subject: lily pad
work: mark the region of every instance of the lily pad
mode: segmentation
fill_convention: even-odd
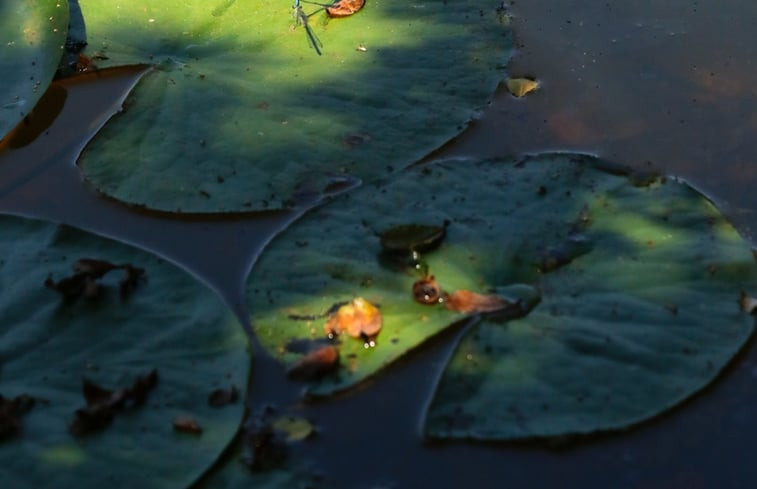
[[[30,0],[26,1],[5,1],[0,4],[0,81],[0,140],[29,113],[43,94],[53,77],[62,54],[68,26],[69,13],[67,0]]]
[[[332,304],[362,297],[379,306],[385,322],[375,348],[365,349],[360,341],[341,336],[341,366],[335,375],[306,383],[308,393],[323,394],[345,389],[366,378],[455,321],[468,317],[473,324],[442,376],[426,420],[426,436],[499,440],[583,433],[622,428],[643,421],[683,401],[712,381],[752,334],[754,319],[738,305],[742,291],[757,291],[757,271],[750,247],[707,199],[683,182],[670,178],[638,179],[603,161],[588,156],[553,154],[517,161],[450,161],[414,168],[384,186],[373,185],[344,196],[310,214],[274,240],[254,268],[248,283],[253,325],[262,343],[284,362],[296,362],[298,354],[287,349],[294,338],[322,338],[324,314]],[[432,225],[448,221],[444,242],[421,257],[441,288],[449,292],[464,290],[524,303],[525,318],[449,311],[445,304],[422,305],[412,299],[415,268],[388,265],[381,260],[380,234],[386,229],[407,224]]]
[[[216,0],[174,0],[120,3],[80,0],[89,39],[85,54],[101,68],[142,63],[154,65],[126,101],[127,110],[110,120],[83,152],[79,164],[84,176],[97,190],[123,202],[164,211],[203,212],[238,212],[296,205],[303,196],[318,195],[346,175],[363,179],[374,179],[408,166],[454,136],[489,98],[501,79],[512,45],[506,18],[494,3],[480,0],[419,1],[369,0],[361,11],[344,19],[329,19],[323,10],[309,17],[309,28],[323,42],[322,57],[309,47],[304,27],[295,25],[288,2]],[[307,14],[318,9],[316,5],[302,4]]]
[[[245,386],[250,361],[245,332],[215,293],[195,281],[191,276],[151,254],[68,227],[13,217],[1,217],[0,250],[0,394],[9,399],[25,394],[35,400],[33,408],[21,416],[18,432],[0,443],[0,478],[7,487],[47,487],[52,480],[59,487],[187,487],[212,464],[235,435],[243,415],[243,402],[231,403],[219,408],[208,404],[208,395],[215,389],[230,385]],[[79,273],[90,273],[99,286],[97,293],[66,295],[46,285]],[[71,266],[82,257],[144,269],[142,277],[123,289],[121,269],[110,270],[102,261],[80,260],[75,273]],[[201,436],[174,432],[172,421],[179,416],[191,416],[203,427]],[[88,422],[87,415],[105,415],[114,414],[99,426]]]

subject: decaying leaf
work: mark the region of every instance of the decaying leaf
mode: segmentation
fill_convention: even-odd
[[[144,403],[149,392],[158,384],[158,371],[154,369],[145,375],[138,376],[131,386],[115,391],[102,387],[86,378],[82,380],[82,393],[85,400],[86,406],[75,411],[75,417],[68,430],[75,436],[79,437],[105,429],[112,421],[116,414],[124,409],[127,405],[138,406]]]
[[[238,400],[239,394],[238,390],[236,386],[232,386],[228,389],[216,389],[211,392],[208,397],[208,404],[213,407],[222,407],[235,402]]]
[[[173,420],[173,426],[174,430],[179,432],[193,434],[197,435],[202,434],[203,429],[199,424],[192,416],[186,415],[178,415]]]
[[[740,305],[743,311],[753,315],[757,310],[757,299],[753,297],[749,296],[744,292],[742,290],[740,297]]]
[[[300,417],[286,415],[274,419],[271,425],[273,429],[282,433],[285,435],[285,441],[290,442],[302,441],[310,437],[315,433],[315,429],[311,422],[304,418]]]
[[[494,294],[480,294],[465,290],[459,290],[446,295],[444,303],[447,308],[454,311],[464,313],[482,313],[500,311],[512,304],[502,297]]]
[[[25,394],[22,394],[12,399],[7,399],[0,395],[0,442],[17,434],[21,428],[21,416],[30,410],[34,406],[35,399]]]
[[[334,372],[339,367],[339,349],[332,345],[326,345],[313,350],[306,354],[289,368],[287,372],[288,376],[295,380],[316,380]]]
[[[145,276],[145,270],[129,264],[116,265],[104,260],[88,258],[81,258],[75,262],[73,266],[74,274],[56,282],[50,275],[44,282],[45,286],[60,293],[68,300],[73,300],[83,297],[93,299],[100,296],[102,285],[97,281],[113,270],[120,269],[125,272],[119,284],[120,293],[122,297],[128,296]]]
[[[346,17],[352,15],[362,9],[365,3],[365,0],[338,0],[324,9],[326,10],[329,17],[336,18]]]
[[[348,303],[340,307],[329,317],[324,326],[324,330],[327,335],[332,338],[345,332],[353,338],[372,339],[380,332],[383,323],[383,319],[381,314],[377,307],[361,297],[357,297]]]
[[[537,81],[527,78],[510,78],[506,80],[506,85],[509,92],[516,97],[522,97],[530,92],[535,90],[539,87],[539,83]]]

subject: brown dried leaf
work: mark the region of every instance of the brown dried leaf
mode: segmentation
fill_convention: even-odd
[[[510,302],[500,296],[491,294],[489,295],[478,294],[467,290],[459,290],[446,296],[445,305],[448,309],[458,312],[465,313],[481,313],[499,311],[509,306]]]
[[[311,351],[290,367],[287,373],[290,378],[297,380],[315,380],[323,377],[335,371],[339,365],[339,351],[334,345],[327,345]]]

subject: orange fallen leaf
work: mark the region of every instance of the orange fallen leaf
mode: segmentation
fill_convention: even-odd
[[[339,307],[337,311],[330,315],[324,326],[324,331],[330,338],[345,332],[349,335],[355,338],[370,338],[376,336],[381,330],[383,323],[383,318],[378,308],[361,297],[357,297],[350,302]]]
[[[446,296],[445,305],[448,309],[458,312],[468,313],[481,312],[479,313],[499,311],[510,305],[510,302],[500,296],[491,294],[487,295],[475,293],[467,290],[459,290]]]

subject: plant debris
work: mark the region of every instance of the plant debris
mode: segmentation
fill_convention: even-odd
[[[212,407],[216,408],[225,406],[229,404],[234,403],[239,399],[239,393],[236,386],[232,386],[228,389],[216,389],[211,392],[208,397],[208,404]]]
[[[413,283],[412,291],[413,297],[416,302],[427,305],[437,304],[444,301],[444,294],[436,281],[434,276],[427,276]]]
[[[60,293],[68,300],[75,300],[81,297],[92,299],[100,297],[103,286],[97,281],[113,270],[120,269],[125,272],[119,283],[120,297],[127,297],[145,277],[145,270],[129,264],[117,265],[104,260],[83,258],[76,261],[73,266],[74,274],[56,282],[50,275],[44,282],[45,286]]]
[[[298,380],[316,380],[332,373],[338,369],[340,360],[338,348],[332,345],[326,345],[313,350],[306,354],[288,369],[287,374],[291,379]]]
[[[82,393],[86,403],[85,407],[76,410],[74,420],[69,427],[69,431],[75,436],[79,437],[105,429],[112,421],[116,414],[124,409],[127,405],[134,406],[142,405],[146,399],[149,392],[158,384],[158,371],[154,369],[147,374],[138,377],[130,387],[114,391],[103,387],[86,378],[82,379]]]
[[[17,434],[21,429],[21,416],[29,411],[35,403],[35,399],[26,394],[22,394],[12,399],[7,399],[0,395],[0,441],[7,439]]]
[[[329,17],[338,18],[350,16],[362,9],[365,3],[365,0],[338,0],[325,8],[325,9]]]
[[[199,424],[192,416],[186,415],[177,415],[173,420],[173,426],[174,430],[179,432],[193,434],[198,435],[202,434],[203,430]]]
[[[327,320],[324,326],[324,331],[330,339],[345,332],[350,336],[354,338],[362,338],[370,346],[375,346],[374,340],[382,328],[383,322],[383,318],[377,307],[361,297],[357,297],[348,303],[338,308]]]
[[[444,304],[446,308],[457,312],[466,313],[485,313],[499,311],[504,309],[511,305],[511,302],[498,295],[492,294],[480,294],[465,290],[459,290],[445,296]]]
[[[244,444],[248,450],[248,454],[244,461],[253,472],[266,471],[279,468],[285,463],[289,454],[289,445],[310,439],[317,431],[310,421],[302,417],[285,414],[277,415],[277,410],[271,406],[267,406],[261,411],[251,416],[246,422],[243,436]]]

